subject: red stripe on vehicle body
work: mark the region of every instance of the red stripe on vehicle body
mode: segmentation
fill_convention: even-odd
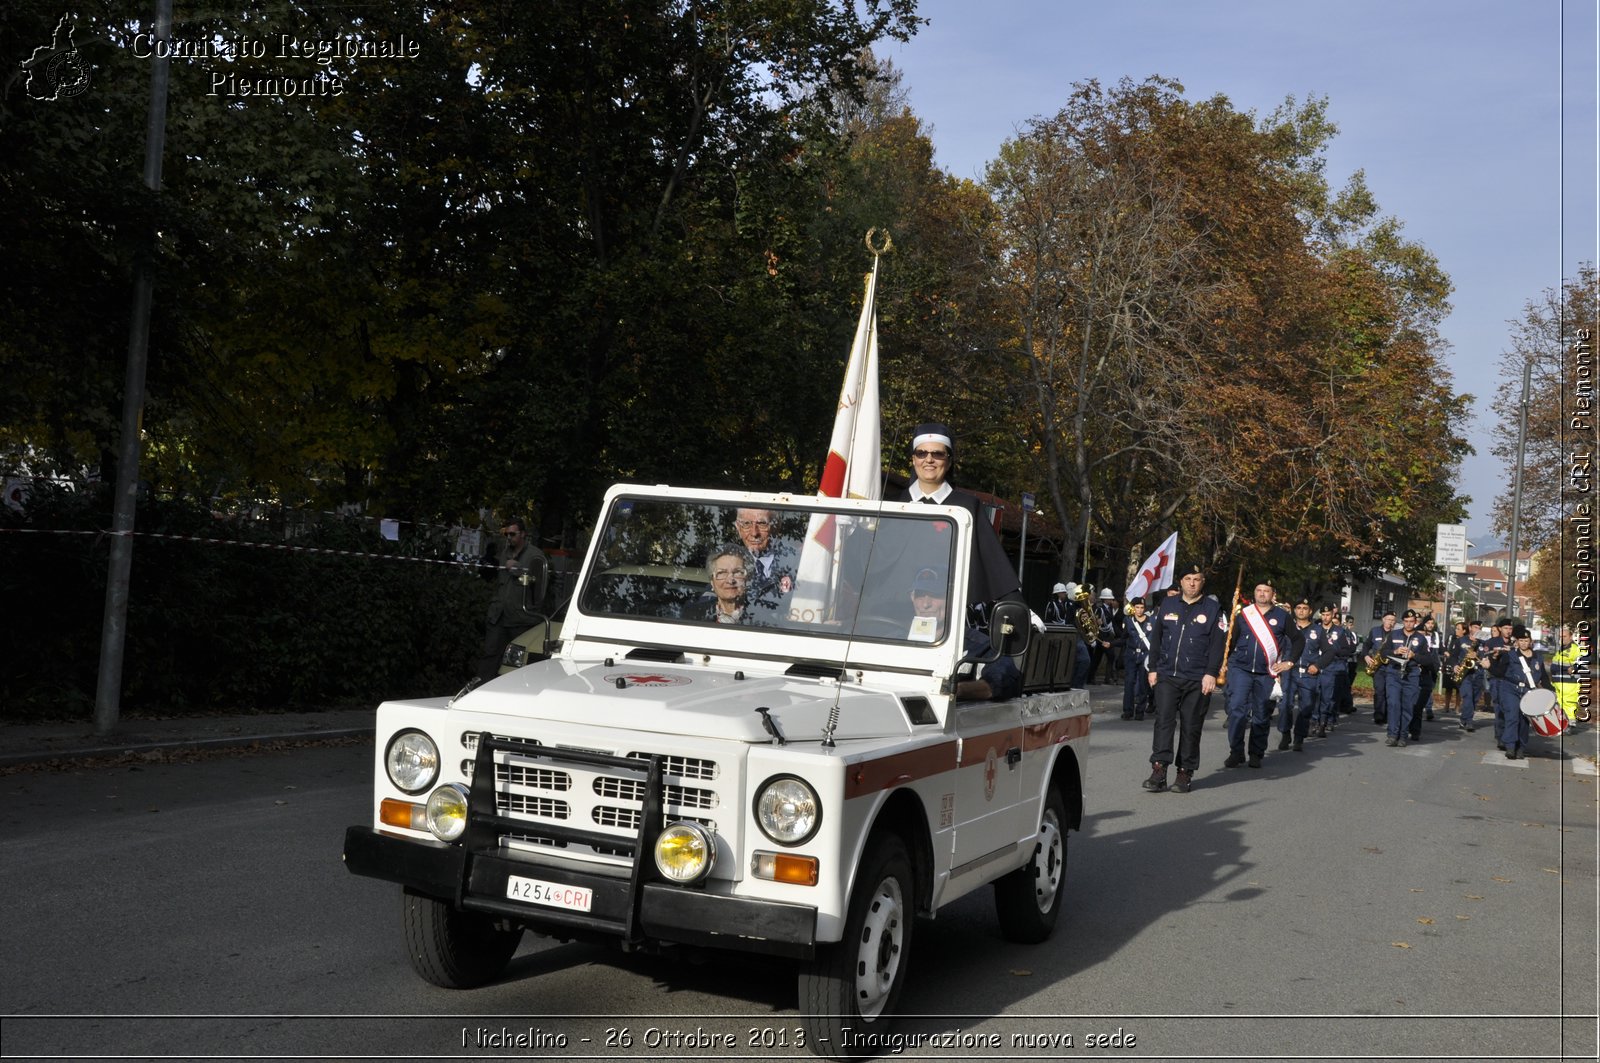
[[[1001,753],[1017,745],[1018,728],[1012,728],[966,737],[961,744],[962,754],[957,758],[957,743],[949,742],[854,764],[848,769],[845,782],[845,799],[867,795],[953,770],[985,764],[991,747]],[[1087,736],[1091,726],[1087,714],[1021,727],[1022,746],[1025,751],[1037,750]]]

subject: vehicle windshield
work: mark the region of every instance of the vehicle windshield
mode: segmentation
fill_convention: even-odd
[[[578,598],[585,614],[644,619],[687,625],[737,624],[751,629],[929,644],[945,640],[951,604],[951,568],[957,529],[947,516],[936,513],[925,516],[842,514],[795,508],[755,508],[690,501],[619,497],[614,499],[599,533],[599,547]]]

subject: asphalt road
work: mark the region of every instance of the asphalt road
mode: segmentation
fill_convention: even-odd
[[[1421,745],[1391,750],[1359,716],[1303,753],[1270,753],[1263,769],[1223,771],[1220,723],[1209,722],[1193,794],[1144,794],[1149,726],[1095,716],[1085,830],[1071,837],[1069,912],[1052,943],[1031,947],[1003,943],[986,890],[918,928],[898,1032],[904,1055],[917,1058],[1539,1059],[1596,1057],[1596,789],[1593,731],[1518,763],[1499,757],[1486,729],[1469,736],[1435,723]],[[432,988],[412,975],[400,947],[397,887],[349,876],[338,860],[345,826],[368,817],[372,748],[363,744],[0,778],[8,819],[0,854],[7,917],[0,924],[0,1051],[7,1057],[283,1057],[806,1058],[795,1042],[793,970],[739,957],[640,957],[528,938],[503,982],[462,994]]]

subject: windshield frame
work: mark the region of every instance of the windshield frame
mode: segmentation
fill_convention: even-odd
[[[619,484],[608,490],[601,518],[588,550],[566,624],[564,656],[586,656],[584,642],[620,647],[668,648],[696,654],[737,655],[760,659],[834,662],[849,666],[948,676],[959,654],[964,626],[972,517],[960,507],[913,505],[909,503]],[[615,532],[622,504],[698,506],[726,510],[757,508],[781,512],[788,527],[806,528],[812,514],[842,517],[874,538],[863,541],[869,559],[877,553],[879,532],[887,528],[911,535],[914,521],[943,526],[938,534],[949,534],[945,634],[931,634],[929,641],[913,641],[909,632],[889,635],[886,623],[858,632],[849,624],[780,622],[723,624],[675,615],[628,614],[604,608],[597,596],[598,579],[619,569]],[[903,601],[906,615],[911,615],[912,578],[903,574],[910,551],[902,551],[899,564],[887,566],[891,582],[871,566],[862,573],[861,599],[883,602]],[[707,548],[688,547],[671,557],[660,557],[659,572],[638,572],[641,577],[673,578],[690,572]],[[697,536],[692,543],[718,541]],[[871,517],[895,523],[874,523]],[[798,552],[788,560],[798,564]]]

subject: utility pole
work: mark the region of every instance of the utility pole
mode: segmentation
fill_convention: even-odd
[[[1517,613],[1516,593],[1522,485],[1531,379],[1531,359],[1525,360],[1522,377],[1517,455],[1514,471],[1513,509],[1510,538],[1510,554],[1508,570],[1508,615],[1514,618]]]
[[[150,193],[145,244],[136,259],[111,541],[94,718],[94,733],[104,735],[115,729],[119,716],[142,428],[142,405],[144,396],[157,234],[157,198],[161,188],[169,67],[169,45],[171,34],[171,0],[157,0],[144,166],[144,184]]]

